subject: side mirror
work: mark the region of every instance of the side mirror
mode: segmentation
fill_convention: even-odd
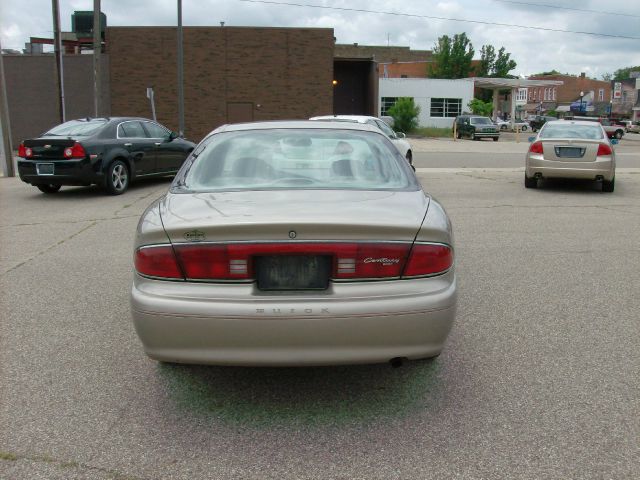
[[[617,145],[619,142],[619,140],[614,138],[615,139],[611,139],[611,144],[613,145]]]
[[[532,137],[528,137],[528,142],[530,143],[534,142],[536,138],[535,136],[530,136]]]
[[[406,138],[406,137],[405,133],[401,132],[395,132],[397,138],[402,138],[400,139]]]
[[[176,132],[172,131],[171,131],[168,137],[168,141],[170,142],[178,138],[178,134]]]

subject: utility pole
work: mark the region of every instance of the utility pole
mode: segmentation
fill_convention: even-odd
[[[184,122],[184,97],[183,74],[183,42],[182,19],[182,0],[177,0],[178,11],[177,46],[177,59],[178,81],[178,104],[179,126],[179,136],[184,136],[185,125]]]
[[[100,117],[101,84],[101,53],[102,45],[101,22],[101,4],[100,0],[94,0],[93,25],[93,56],[94,78],[94,117]]]
[[[0,129],[2,133],[5,162],[5,173],[7,177],[14,177],[15,173],[13,159],[13,149],[11,139],[11,134],[6,89],[6,85],[2,55],[0,54]]]
[[[54,48],[56,64],[57,76],[60,117],[61,123],[64,123],[66,118],[65,109],[63,75],[63,67],[61,47],[60,20],[58,0],[52,0],[53,25],[54,29]]]

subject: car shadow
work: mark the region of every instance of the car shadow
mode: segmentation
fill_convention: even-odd
[[[102,197],[111,198],[114,196],[107,194],[103,188],[96,185],[90,186],[64,186],[57,192],[53,194],[43,194],[33,186],[33,193],[35,197],[40,197],[49,201]],[[131,183],[127,191],[118,197],[125,197],[143,189],[166,186],[167,191],[170,186],[173,177],[159,177],[139,179]]]
[[[389,364],[349,366],[284,368],[214,367],[159,363],[157,369],[160,380],[165,387],[170,401],[178,413],[230,423],[258,427],[289,426],[317,426],[370,423],[381,419],[402,417],[425,407],[435,411],[442,403],[441,368],[438,358],[406,362],[401,368],[392,368]]]
[[[602,183],[599,181],[579,179],[563,179],[547,178],[538,181],[538,189],[545,190],[568,193],[573,192],[577,193],[595,191],[602,193]]]

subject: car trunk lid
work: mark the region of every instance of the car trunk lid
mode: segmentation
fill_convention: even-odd
[[[76,142],[74,138],[66,137],[62,138],[58,137],[42,137],[37,139],[30,139],[23,142],[25,147],[30,147],[33,153],[30,159],[38,160],[42,159],[51,160],[65,160],[64,150],[69,147],[73,147]]]

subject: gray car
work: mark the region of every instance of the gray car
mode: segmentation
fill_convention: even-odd
[[[615,184],[615,151],[602,126],[598,123],[586,121],[559,120],[545,123],[537,136],[530,138],[532,142],[526,155],[525,188],[537,188],[539,179],[550,178],[571,178],[602,181],[602,190],[606,192],[613,192]]]
[[[442,206],[423,190],[410,166],[386,136],[373,126],[355,123],[295,121],[236,124],[217,128],[198,145],[177,175],[169,191],[149,206],[139,221],[134,248],[135,271],[131,295],[133,322],[147,354],[155,360],[201,364],[293,366],[390,362],[438,356],[455,319],[456,287],[452,226]]]

